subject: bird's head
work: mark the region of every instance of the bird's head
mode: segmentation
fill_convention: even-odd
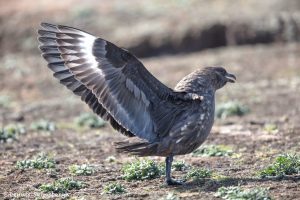
[[[210,83],[214,88],[216,90],[221,88],[228,82],[234,83],[236,80],[236,79],[235,75],[228,73],[224,68],[220,67],[207,67],[202,70],[202,74],[203,74],[208,78]]]

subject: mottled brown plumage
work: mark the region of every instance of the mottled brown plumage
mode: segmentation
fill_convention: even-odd
[[[54,76],[64,85],[88,104],[91,109],[102,118],[110,122],[113,128],[125,135],[131,137],[138,137],[117,143],[117,149],[122,152],[126,152],[140,156],[166,156],[166,180],[168,184],[178,184],[171,179],[170,173],[173,156],[190,153],[204,142],[211,130],[214,118],[215,91],[223,86],[228,82],[234,82],[235,77],[220,67],[208,67],[194,72],[183,78],[177,85],[174,90],[167,87],[154,77],[135,56],[126,50],[118,47],[114,44],[85,32],[71,27],[41,23],[42,29],[38,31],[42,55],[48,63],[48,67],[54,72]]]

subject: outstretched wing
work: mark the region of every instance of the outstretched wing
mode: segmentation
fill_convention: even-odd
[[[143,65],[138,59],[126,50],[122,49],[111,43],[100,38],[97,38],[90,34],[77,29],[65,26],[42,23],[42,29],[38,31],[41,51],[43,56],[49,64],[47,65],[55,72],[54,76],[76,94],[80,95],[83,100],[98,114],[111,122],[113,126],[128,135],[135,135],[152,142],[159,134],[169,127],[174,120],[174,113],[170,112],[173,106],[164,106],[164,103],[175,93],[171,89],[167,87],[154,77]]]

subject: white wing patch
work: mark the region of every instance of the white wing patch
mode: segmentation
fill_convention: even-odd
[[[83,39],[82,37],[82,41],[83,53],[87,54],[86,55],[86,57],[91,63],[92,64],[91,67],[92,68],[96,70],[97,70],[97,72],[102,74],[101,70],[98,68],[98,64],[94,55],[92,54],[93,50],[93,46],[96,38],[95,37],[91,35],[85,34]]]
[[[95,56],[92,54],[93,50],[94,41],[96,40],[96,37],[93,36],[83,32],[74,32],[84,37],[79,38],[77,39],[81,41],[80,42],[75,44],[69,44],[67,43],[63,45],[68,46],[75,46],[80,48],[81,49],[74,50],[70,50],[70,52],[65,51],[68,53],[78,53],[84,54],[80,57],[87,60],[89,64],[89,68],[93,69],[97,73],[103,75],[101,69],[98,68],[98,63],[96,60]],[[71,60],[75,60],[77,58],[76,55],[66,55],[64,59],[65,59],[65,61]],[[70,63],[66,62],[66,64],[69,68],[73,68],[78,66],[82,64],[80,64],[72,62]]]

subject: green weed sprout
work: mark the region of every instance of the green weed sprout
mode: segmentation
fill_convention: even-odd
[[[92,175],[95,171],[94,167],[86,164],[82,164],[84,165],[71,165],[69,168],[70,173],[74,175],[83,175],[87,176]]]
[[[225,156],[229,156],[233,155],[232,149],[229,147],[221,145],[208,145],[201,147],[193,151],[192,155],[195,156],[210,157]]]
[[[240,103],[235,101],[231,101],[226,103],[220,104],[216,107],[216,117],[219,118],[224,119],[230,116],[242,116],[250,112],[250,109],[245,106],[240,104]]]
[[[264,178],[267,177],[279,177],[279,178],[284,176],[287,175],[299,174],[300,172],[300,156],[293,154],[295,155],[287,154],[283,154],[285,155],[280,155],[276,158],[274,162],[264,169],[259,172],[260,177]]]
[[[21,135],[26,133],[26,130],[24,126],[19,124],[12,124],[5,126],[6,127],[0,129],[0,143],[4,143],[10,140],[18,140],[16,139]]]
[[[29,168],[40,169],[44,169],[55,168],[55,160],[47,155],[43,153],[41,153],[38,155],[33,159],[29,160],[25,160],[19,161],[16,163],[16,167],[19,169],[23,170]]]
[[[43,131],[49,131],[51,132],[55,130],[56,128],[56,127],[55,123],[42,119],[43,120],[41,120],[31,123],[31,128],[32,130]]]
[[[78,126],[82,127],[97,128],[103,127],[105,125],[105,121],[99,117],[91,113],[83,113],[85,114],[81,114],[79,117],[75,118],[75,122]]]
[[[186,176],[186,180],[190,180],[197,181],[202,179],[209,178],[212,176],[212,171],[208,170],[210,169],[200,168],[195,168],[197,169],[193,169],[188,172]]]
[[[268,193],[268,190],[263,188],[245,189],[246,190],[243,189],[239,186],[232,186],[230,187],[222,187],[218,189],[216,195],[214,196],[227,200],[271,200],[271,198]]]
[[[107,185],[106,185],[103,190],[104,190],[104,193],[111,194],[121,194],[126,192],[125,187],[119,183],[111,183]]]
[[[149,160],[145,159],[146,160],[138,160],[134,162],[125,164],[122,168],[123,176],[124,179],[128,181],[137,180],[141,180],[152,179],[160,177],[162,173],[160,168],[153,160]]]
[[[71,178],[62,178],[57,180],[52,183],[48,184],[42,184],[39,188],[42,192],[47,193],[65,193],[70,190],[78,190],[82,188],[86,187],[86,184],[80,181],[75,180]]]

